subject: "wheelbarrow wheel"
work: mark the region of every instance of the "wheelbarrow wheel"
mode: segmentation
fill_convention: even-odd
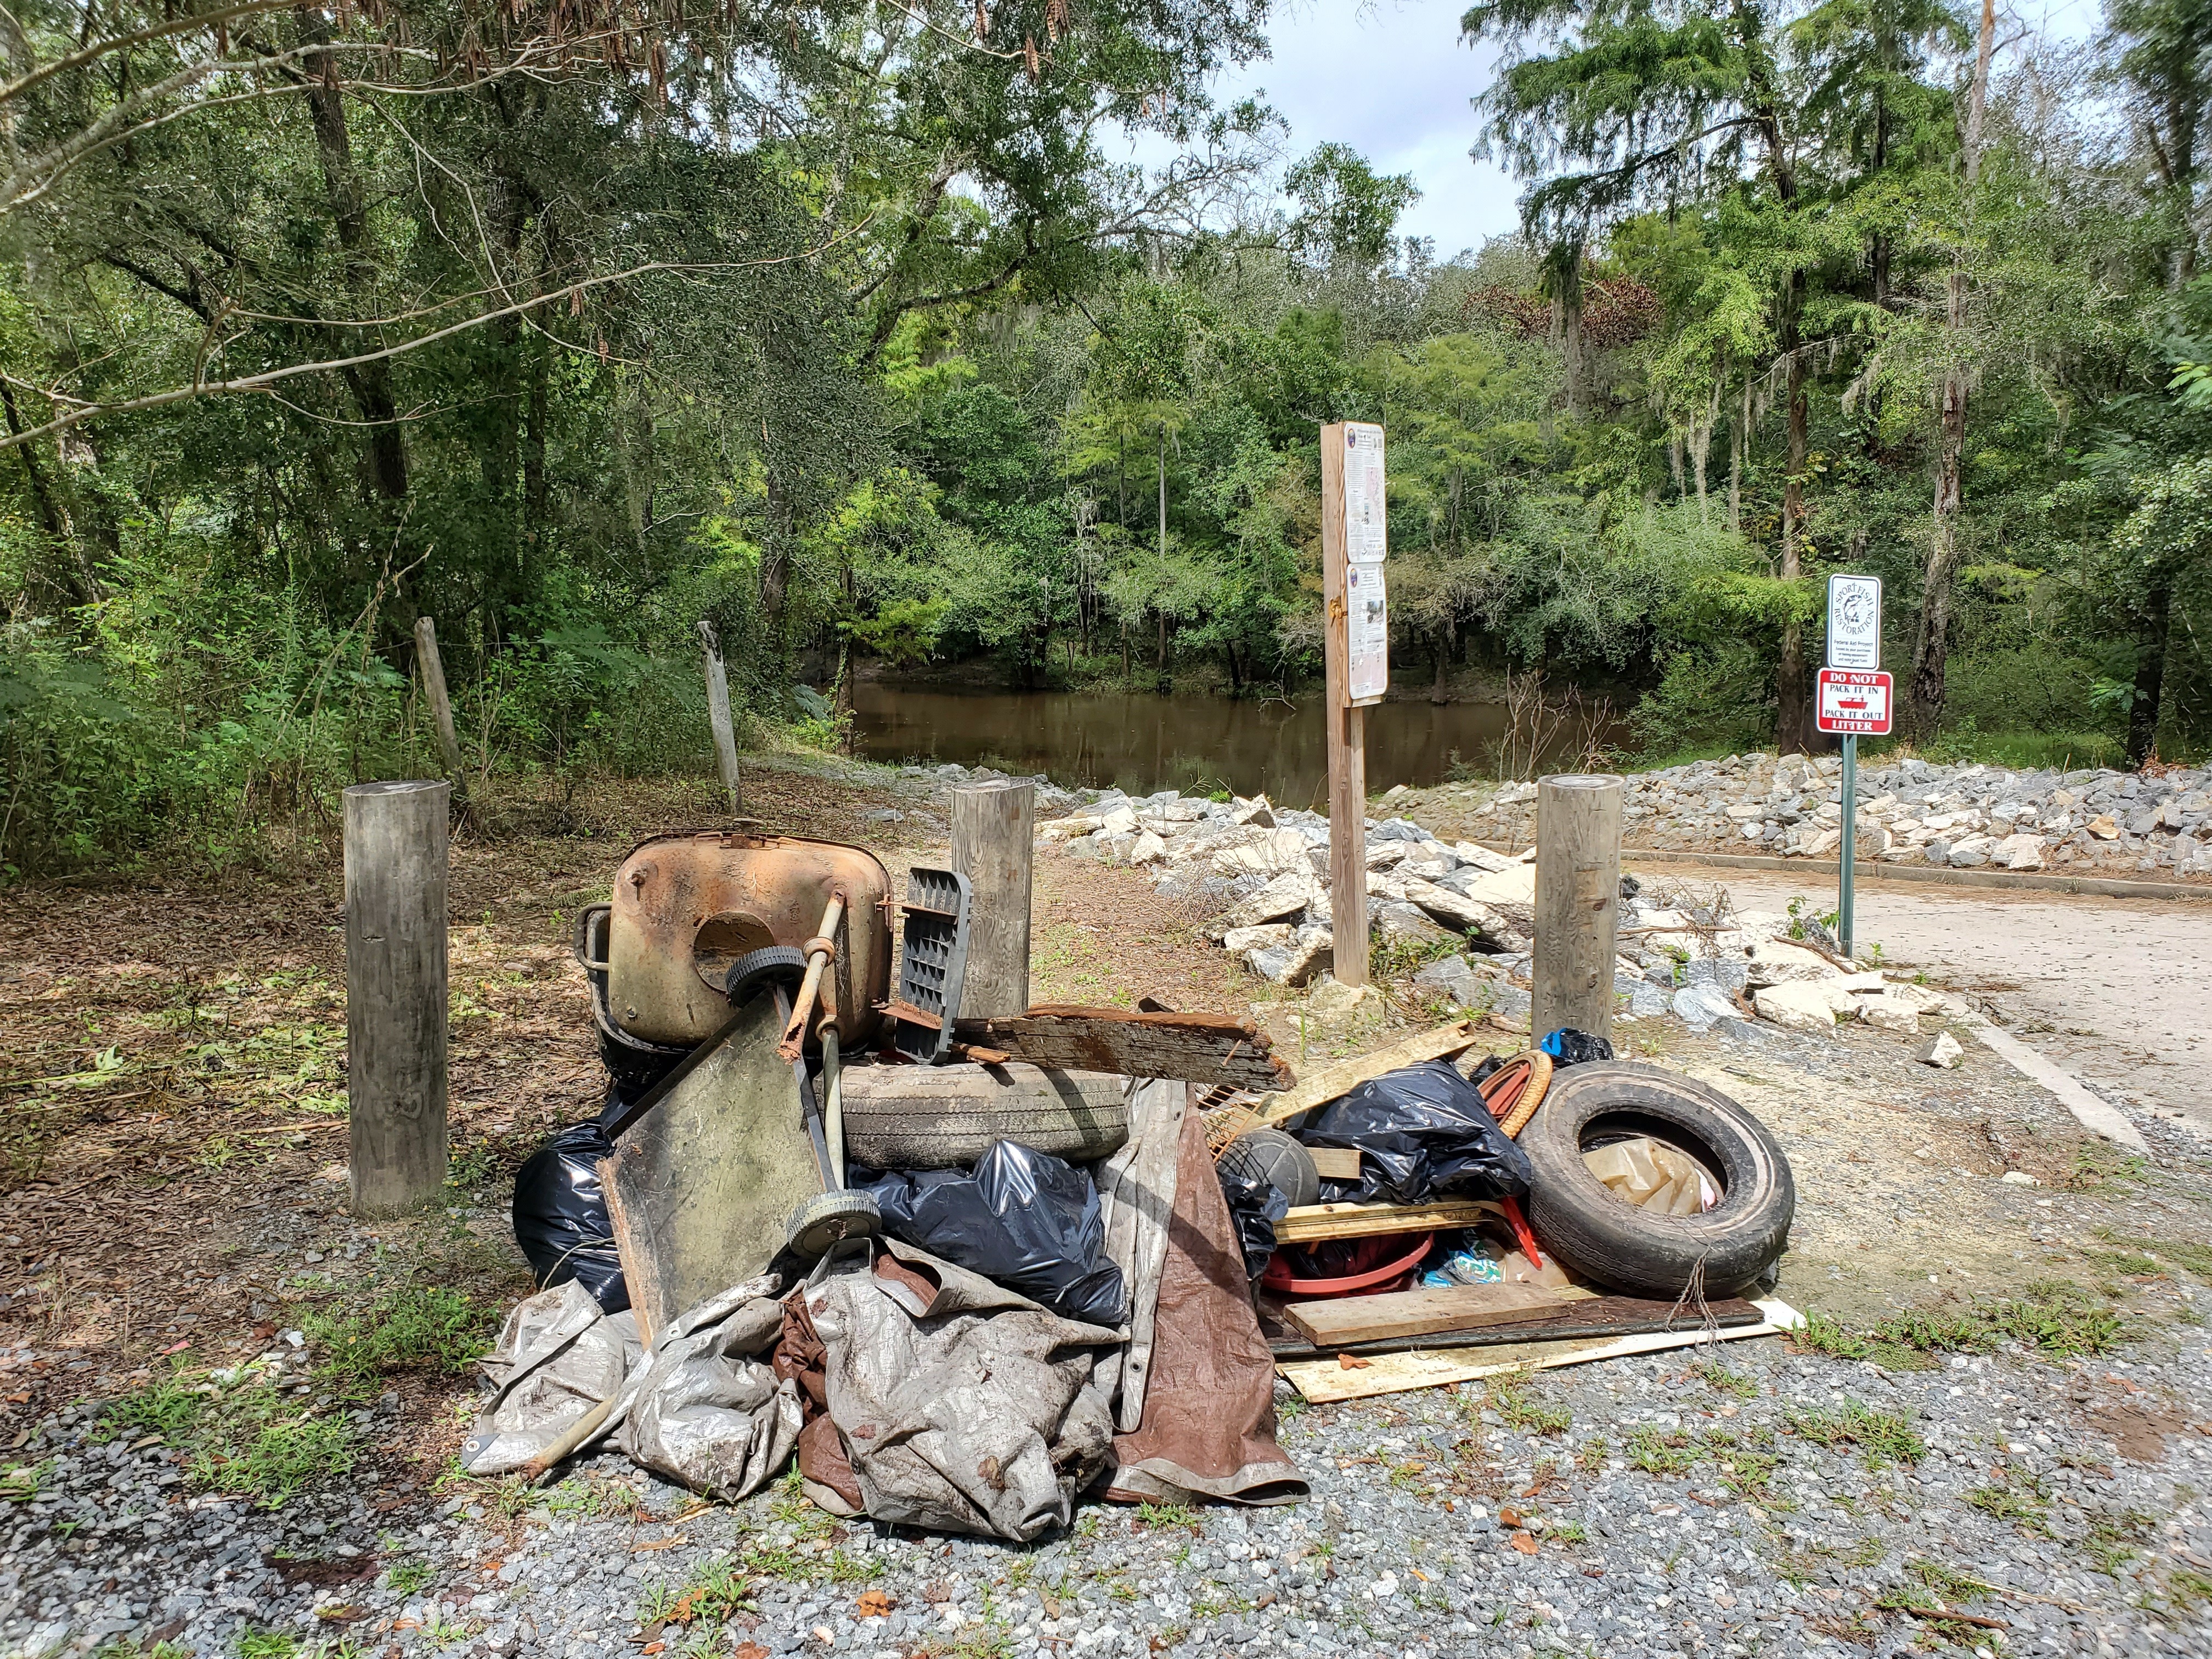
[[[769,946],[750,951],[732,963],[725,981],[726,994],[733,1007],[743,1004],[763,986],[780,982],[794,990],[804,981],[808,962],[804,951],[791,946]]]
[[[806,1201],[793,1212],[787,1224],[787,1242],[796,1253],[805,1257],[819,1257],[842,1239],[877,1235],[881,1230],[881,1215],[876,1200],[871,1194],[849,1189],[826,1193]]]

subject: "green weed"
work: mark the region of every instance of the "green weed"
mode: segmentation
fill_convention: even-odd
[[[1909,1310],[1887,1317],[1862,1330],[1853,1330],[1815,1311],[1792,1337],[1798,1346],[1846,1361],[1871,1360],[1890,1370],[1925,1369],[1929,1353],[1992,1352],[2007,1339],[2021,1341],[2045,1354],[2063,1358],[2102,1354],[2119,1346],[2123,1332],[2121,1321],[2076,1285],[2059,1279],[2032,1283],[2021,1297],[1981,1302],[1959,1311]]]
[[[1156,1503],[1146,1502],[1138,1506],[1134,1520],[1139,1526],[1158,1530],[1178,1529],[1187,1530],[1195,1536],[1202,1534],[1202,1525],[1194,1510],[1186,1504],[1170,1502]]]
[[[1647,1474],[1663,1476],[1680,1475],[1692,1468],[1698,1460],[1698,1452],[1689,1435],[1678,1431],[1665,1431],[1648,1425],[1632,1430],[1626,1438],[1626,1451],[1630,1465]]]
[[[392,1564],[386,1571],[388,1588],[400,1596],[410,1595],[434,1582],[436,1571],[428,1563],[418,1560],[404,1560]]]
[[[1927,1452],[1926,1443],[1903,1415],[1877,1410],[1855,1399],[1838,1409],[1818,1408],[1788,1413],[1786,1421],[1796,1434],[1830,1449],[1844,1443],[1858,1447],[1864,1466],[1871,1471],[1893,1463],[1916,1464]]]
[[[1735,1371],[1716,1361],[1705,1360],[1693,1364],[1690,1370],[1717,1392],[1729,1395],[1744,1401],[1756,1398],[1760,1391],[1757,1382],[1747,1376]]]
[[[227,1382],[181,1368],[106,1405],[95,1424],[95,1437],[106,1439],[152,1431],[183,1453],[185,1474],[198,1488],[246,1497],[265,1507],[276,1508],[287,1498],[350,1474],[355,1465],[356,1437],[352,1426],[342,1419],[318,1417],[311,1406],[289,1397],[261,1372],[249,1368]]]
[[[318,1312],[303,1322],[302,1331],[322,1355],[322,1370],[356,1395],[374,1390],[376,1379],[400,1371],[422,1369],[459,1373],[483,1348],[489,1332],[489,1316],[465,1293],[449,1288],[406,1285],[385,1291],[356,1311],[338,1316]]]
[[[1964,1495],[1966,1503],[1996,1519],[2011,1522],[2026,1533],[2047,1538],[2055,1536],[2047,1521],[2048,1504],[2039,1486],[2024,1479],[2019,1486],[2004,1480],[1975,1488]]]
[[[36,1464],[12,1466],[0,1471],[0,1501],[30,1502],[37,1497],[56,1466],[57,1459],[48,1458]]]
[[[1721,1463],[1721,1485],[1738,1497],[1755,1500],[1764,1499],[1769,1495],[1771,1480],[1781,1460],[1773,1455],[1746,1450],[1732,1451]]]
[[[1571,1425],[1571,1414],[1566,1408],[1535,1399],[1530,1394],[1526,1378],[1510,1374],[1492,1379],[1487,1394],[1487,1403],[1510,1426],[1520,1431],[1547,1436],[1564,1435]]]

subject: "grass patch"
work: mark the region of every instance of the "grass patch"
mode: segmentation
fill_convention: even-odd
[[[1673,1476],[1686,1473],[1697,1462],[1699,1452],[1690,1435],[1679,1431],[1665,1431],[1648,1425],[1632,1430],[1626,1437],[1625,1449],[1628,1462],[1635,1468],[1651,1475]]]
[[[1855,1399],[1838,1409],[1819,1408],[1787,1413],[1788,1426],[1799,1437],[1831,1449],[1847,1444],[1858,1448],[1863,1465],[1870,1471],[1892,1464],[1916,1464],[1927,1452],[1926,1443],[1903,1415],[1877,1410]]]
[[[1571,1413],[1564,1407],[1540,1401],[1530,1395],[1525,1378],[1510,1375],[1492,1380],[1486,1397],[1490,1408],[1495,1410],[1508,1425],[1520,1431],[1547,1436],[1564,1435],[1571,1425]]]
[[[2011,1522],[2024,1532],[2045,1538],[2055,1537],[2047,1520],[2049,1504],[2040,1486],[2025,1479],[2018,1486],[2002,1477],[1999,1481],[1972,1489],[1965,1495],[1966,1503],[1997,1520]]]
[[[640,1623],[700,1626],[702,1632],[719,1629],[740,1612],[757,1611],[750,1577],[738,1558],[726,1557],[695,1566],[679,1589],[660,1583],[649,1588],[640,1610]]]
[[[2212,1283],[2212,1245],[2189,1241],[2130,1238],[2109,1227],[2099,1228],[2099,1236],[2110,1243],[2122,1247],[2120,1255],[2092,1254],[2089,1260],[2113,1264],[2115,1271],[2158,1272],[2166,1264],[2178,1265],[2200,1279]],[[2141,1269],[2118,1267],[2116,1264],[2123,1259],[2149,1261],[2151,1266]]]
[[[1716,1361],[1702,1360],[1692,1364],[1692,1372],[1715,1391],[1747,1401],[1758,1397],[1760,1389],[1754,1380]]]
[[[401,1371],[427,1370],[458,1374],[483,1350],[489,1334],[489,1316],[465,1293],[447,1288],[406,1285],[385,1291],[356,1310],[343,1315],[312,1314],[303,1322],[302,1331],[322,1355],[322,1371],[353,1395],[373,1391],[377,1379]]]
[[[435,1569],[428,1563],[418,1560],[403,1560],[390,1566],[386,1571],[387,1585],[393,1592],[402,1596],[410,1595],[434,1583],[436,1576]]]
[[[341,1418],[318,1416],[313,1406],[282,1391],[264,1372],[247,1366],[226,1381],[180,1367],[104,1407],[94,1426],[96,1439],[155,1435],[183,1454],[184,1469],[196,1488],[243,1496],[271,1510],[300,1492],[343,1477],[355,1468],[356,1444],[353,1426]]]
[[[1792,1337],[1797,1346],[1846,1361],[1870,1360],[1889,1370],[1927,1369],[1932,1353],[1991,1353],[2008,1340],[2017,1340],[2055,1358],[2102,1355],[2122,1346],[2123,1322],[2078,1285],[2065,1280],[2039,1280],[2029,1285],[2022,1296],[1982,1301],[1966,1310],[1945,1312],[1917,1310],[1895,1314],[1859,1330],[1814,1312]]]

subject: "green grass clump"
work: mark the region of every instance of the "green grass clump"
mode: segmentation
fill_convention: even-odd
[[[353,1425],[342,1418],[318,1416],[313,1405],[287,1395],[263,1373],[248,1368],[226,1381],[180,1367],[104,1407],[94,1425],[94,1437],[104,1440],[153,1434],[183,1454],[183,1468],[196,1488],[246,1497],[262,1506],[275,1509],[288,1498],[350,1474],[356,1464],[356,1438]]]
[[[1510,1374],[1492,1380],[1487,1395],[1487,1404],[1510,1426],[1520,1431],[1551,1436],[1564,1435],[1572,1424],[1571,1413],[1564,1407],[1536,1399],[1529,1393],[1526,1378]]]
[[[2025,1532],[2045,1538],[2055,1536],[2047,1520],[2048,1504],[2041,1487],[2024,1476],[2017,1485],[2006,1479],[1973,1489],[1965,1495],[1966,1503],[1997,1520],[2009,1522]]]
[[[489,1334],[489,1315],[465,1293],[447,1288],[407,1285],[387,1291],[356,1311],[345,1315],[315,1314],[303,1322],[302,1330],[320,1355],[324,1372],[357,1395],[385,1376],[415,1369],[459,1373],[483,1350]]]
[[[1847,1443],[1859,1449],[1863,1464],[1871,1471],[1890,1464],[1915,1464],[1927,1454],[1927,1445],[1905,1415],[1877,1410],[1855,1399],[1838,1409],[1820,1408],[1788,1413],[1789,1427],[1800,1437],[1831,1449]]]
[[[2102,1355],[2122,1345],[2122,1321],[2078,1285],[2064,1280],[2042,1280],[2029,1285],[2022,1296],[1978,1302],[1969,1309],[1946,1312],[1917,1309],[1893,1315],[1862,1329],[1853,1329],[1815,1311],[1792,1337],[1798,1346],[1846,1361],[1870,1360],[1890,1370],[1927,1369],[1933,1353],[1990,1353],[2007,1340],[2019,1340],[2054,1358]]]
[[[1632,1466],[1650,1474],[1668,1476],[1684,1474],[1696,1463],[1699,1453],[1691,1437],[1680,1431],[1665,1431],[1646,1425],[1632,1430],[1626,1437],[1625,1451]]]

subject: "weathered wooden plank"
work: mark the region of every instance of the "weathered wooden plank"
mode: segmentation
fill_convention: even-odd
[[[1278,1245],[1308,1243],[1334,1239],[1467,1228],[1504,1212],[1493,1200],[1447,1200],[1421,1205],[1366,1205],[1347,1202],[1328,1203],[1292,1207],[1275,1227]]]
[[[1264,1085],[1279,1091],[1261,1101],[1256,1110],[1263,1122],[1278,1121],[1317,1108],[1390,1071],[1460,1053],[1478,1042],[1474,1021],[1462,1020],[1402,1039],[1370,1054],[1330,1064],[1291,1088],[1279,1085]]]
[[[823,1189],[792,1066],[775,1053],[780,1030],[776,998],[761,995],[738,1013],[728,1038],[700,1060],[662,1100],[616,1141],[614,1154],[599,1164],[615,1237],[641,1335],[648,1345],[672,1319],[701,1299],[761,1273],[784,1243],[786,1221],[793,1210]]]
[[[1331,1403],[1468,1381],[1501,1374],[1549,1369],[1601,1359],[1697,1346],[1712,1340],[1729,1340],[1779,1334],[1802,1323],[1802,1316],[1778,1300],[1755,1303],[1756,1321],[1709,1330],[1698,1320],[1665,1329],[1650,1327],[1619,1335],[1583,1334],[1522,1342],[1501,1342],[1378,1354],[1364,1364],[1347,1368],[1335,1357],[1279,1364],[1278,1370],[1312,1403]]]
[[[1538,1286],[1498,1283],[1285,1304],[1283,1317],[1318,1347],[1330,1348],[1503,1323],[1536,1321],[1564,1316],[1569,1304],[1558,1292]]]
[[[1358,1149],[1310,1147],[1308,1152],[1318,1175],[1324,1180],[1355,1181],[1361,1177],[1360,1154]]]
[[[1289,1066],[1271,1053],[1271,1040],[1253,1021],[1200,1013],[1140,1012],[1070,1005],[1041,1005],[1015,1017],[958,1018],[954,1029],[958,1040],[983,1045],[1036,1066],[1272,1091],[1292,1087],[1296,1078]]]

